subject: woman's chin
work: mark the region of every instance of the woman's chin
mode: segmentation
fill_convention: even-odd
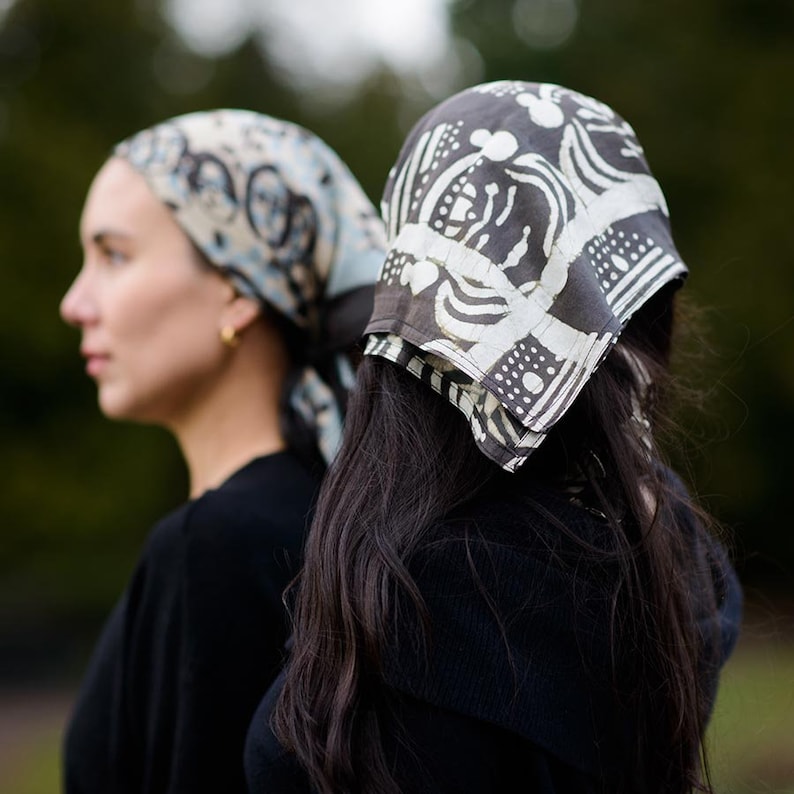
[[[122,421],[143,421],[139,415],[141,412],[127,399],[122,398],[119,394],[114,394],[112,390],[104,388],[100,386],[98,393],[98,405],[101,412],[107,419]]]

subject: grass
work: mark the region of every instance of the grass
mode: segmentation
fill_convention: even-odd
[[[0,790],[9,794],[55,794],[61,791],[60,764],[61,720],[55,719],[49,724],[40,724],[36,730],[27,732],[25,737],[17,739],[15,752],[5,755],[0,766]]]
[[[739,645],[725,668],[708,737],[715,787],[720,794],[794,794],[794,643],[751,640]]]

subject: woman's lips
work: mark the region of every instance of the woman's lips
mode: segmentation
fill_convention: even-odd
[[[86,366],[85,368],[88,375],[92,377],[98,377],[106,367],[110,357],[106,354],[90,352],[83,352],[83,354],[86,359]]]

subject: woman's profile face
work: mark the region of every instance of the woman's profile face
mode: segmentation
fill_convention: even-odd
[[[126,161],[115,158],[108,161],[97,174],[89,190],[82,213],[80,235],[84,256],[83,266],[60,304],[61,317],[82,330],[81,354],[86,358],[86,372],[97,382],[99,407],[110,418],[149,422],[174,427],[188,420],[198,401],[211,394],[228,358],[218,335],[234,291],[217,272],[200,265],[192,245],[167,208],[153,195],[144,179]]]

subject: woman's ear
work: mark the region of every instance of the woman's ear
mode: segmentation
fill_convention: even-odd
[[[235,331],[239,333],[243,331],[260,317],[262,313],[262,309],[259,302],[256,299],[235,294],[224,309],[221,326],[231,326]]]

